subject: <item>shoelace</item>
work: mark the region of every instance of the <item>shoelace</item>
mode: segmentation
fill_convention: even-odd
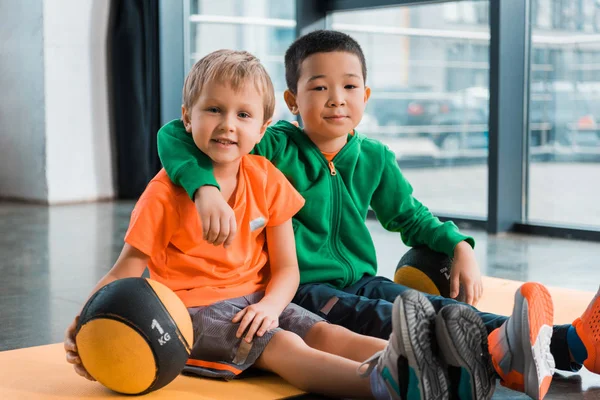
[[[360,377],[367,377],[371,374],[372,370],[376,367],[380,358],[384,351],[385,350],[381,350],[372,355],[372,356],[365,361],[357,368],[357,372]],[[361,371],[362,367],[368,364],[366,371],[362,372]]]

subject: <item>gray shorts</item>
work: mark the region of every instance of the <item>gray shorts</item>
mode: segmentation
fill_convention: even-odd
[[[250,295],[223,301],[206,306],[192,308],[188,309],[193,322],[194,334],[194,345],[189,359],[183,372],[209,377],[231,379],[250,367],[254,364],[276,332],[283,330],[292,332],[304,338],[307,332],[318,322],[326,320],[294,304],[289,304],[279,317],[279,327],[266,332],[262,337],[255,336],[251,344],[235,336],[240,323],[232,323],[233,317],[240,311],[250,305],[258,303],[264,296],[264,291]]]

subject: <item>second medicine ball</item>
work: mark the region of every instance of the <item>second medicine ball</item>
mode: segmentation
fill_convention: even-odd
[[[445,254],[436,252],[426,247],[414,247],[409,250],[401,259],[396,269],[394,277],[394,282],[428,294],[439,295],[450,298],[450,271],[452,263],[452,259]],[[464,302],[466,298],[461,286],[456,300]]]
[[[187,308],[174,292],[161,283],[146,278],[125,278],[110,283],[99,290],[88,300],[81,313],[76,332],[76,344],[83,366],[98,382],[117,392],[127,394],[143,394],[160,388],[171,382],[183,369],[188,359],[193,339],[192,323]]]

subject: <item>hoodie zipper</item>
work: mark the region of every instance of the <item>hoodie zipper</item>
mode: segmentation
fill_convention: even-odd
[[[332,233],[329,238],[329,244],[332,251],[342,263],[346,265],[346,270],[344,286],[348,286],[354,282],[355,273],[349,260],[345,257],[340,249],[338,235],[339,228],[342,211],[340,204],[340,191],[341,193],[339,178],[337,178],[337,172],[333,160],[340,157],[347,149],[349,143],[346,144],[334,158],[332,161],[328,161],[316,145],[308,137],[304,136],[304,138],[310,147],[328,168],[331,176],[330,183],[330,188],[333,195],[332,197],[331,214],[333,220],[332,223]],[[354,136],[349,140],[357,140]]]
[[[344,286],[347,286],[353,282],[353,275],[352,267],[348,261],[343,255],[340,249],[338,236],[339,232],[340,218],[341,211],[340,202],[340,185],[336,170],[331,170],[332,162],[330,162],[331,180],[330,178],[331,186],[332,198],[331,213],[333,218],[332,225],[332,230],[330,238],[330,246],[335,252],[339,259],[346,264],[346,281]]]
[[[333,162],[334,161],[329,161],[328,165],[330,170],[330,172],[332,176],[336,176],[337,174],[337,170],[336,172],[335,166]]]
[[[348,259],[344,255],[340,247],[338,238],[341,218],[342,211],[341,206],[341,184],[338,177],[333,160],[328,162],[328,166],[330,171],[331,176],[330,183],[331,181],[332,203],[331,209],[333,218],[332,225],[332,234],[330,238],[331,242],[330,242],[332,250],[334,250],[338,257],[346,266],[346,279],[345,286],[354,283],[355,275],[353,268]],[[322,154],[320,155],[324,158]]]

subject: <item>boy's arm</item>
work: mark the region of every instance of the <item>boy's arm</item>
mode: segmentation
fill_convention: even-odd
[[[453,259],[450,281],[451,290],[450,297],[458,297],[459,285],[464,286],[467,304],[476,305],[483,292],[483,288],[480,271],[473,250],[475,242],[473,238],[460,233],[455,224],[450,221],[443,223],[436,217],[412,195],[413,190],[411,186],[402,174],[397,164],[395,154],[385,147],[384,166],[380,182],[371,200],[371,205],[383,227],[390,231],[400,232],[403,241],[407,246],[426,245],[431,249],[438,252],[444,253]]]
[[[157,140],[157,147],[160,160],[167,174],[173,183],[183,187],[191,198],[193,199],[195,191],[202,186],[208,185],[219,187],[217,182],[213,174],[213,168],[211,159],[199,150],[194,141],[192,135],[187,132],[181,120],[173,120],[165,125],[158,131]]]
[[[140,277],[144,271],[147,265],[149,257],[134,247],[126,243],[125,244],[119,257],[111,269],[96,285],[88,297],[88,299],[101,288],[114,281],[125,278],[134,277]]]
[[[294,234],[291,219],[280,225],[266,228],[269,261],[271,276],[263,298],[260,302],[250,306],[239,312],[233,319],[234,323],[241,322],[237,334],[238,338],[242,336],[244,332],[248,328],[245,340],[250,343],[254,335],[262,336],[269,330],[277,327],[279,316],[294,297],[299,285],[299,271],[296,253]]]
[[[212,186],[219,187],[213,175],[213,168],[211,159],[199,150],[195,144],[192,135],[186,131],[182,120],[173,120],[161,128],[158,133],[157,140],[158,153],[162,164],[172,182],[184,188],[193,201],[197,189],[203,186]],[[252,151],[253,154],[260,155],[270,160],[278,151],[282,143],[283,135],[274,133],[269,127],[261,140]]]
[[[447,222],[443,223],[412,195],[413,190],[409,182],[405,179],[398,166],[395,154],[385,147],[383,172],[378,186],[371,200],[371,206],[383,227],[389,231],[400,232],[403,242],[408,246],[426,245],[434,251],[445,253],[450,257],[454,257],[454,250],[458,243],[465,241],[474,248],[474,238],[461,234],[453,222]]]
[[[145,254],[126,243],[118,259],[113,267],[97,284],[92,290],[87,299],[103,287],[116,280],[131,277],[140,277],[147,265],[148,258]],[[66,353],[66,360],[73,365],[77,374],[93,381],[94,379],[83,366],[78,354],[75,339],[75,333],[79,317],[81,310],[80,310],[74,320],[65,332],[64,346]]]
[[[162,127],[158,133],[157,141],[159,157],[169,177],[174,183],[183,187],[195,204],[201,220],[203,239],[216,246],[223,244],[226,248],[231,244],[235,236],[237,229],[234,212],[220,194],[218,184],[213,174],[213,167],[211,159],[200,151],[195,144],[191,135],[185,129],[182,120],[174,120]],[[282,141],[283,135],[275,133],[272,129],[268,127],[260,143],[255,146],[253,153],[264,156],[269,159],[278,153],[283,143]]]
[[[290,303],[298,288],[300,279],[292,221],[292,217],[301,209],[305,201],[280,171],[270,162],[266,161],[262,167],[266,174],[267,178],[264,184],[264,192],[268,206],[267,224],[265,229],[269,263],[271,275],[263,298],[260,302],[250,306],[239,312],[233,319],[234,324],[241,321],[236,337],[241,337],[248,326],[249,328],[244,340],[250,342],[254,334],[261,336],[267,331],[278,326],[278,318],[285,308]]]
[[[151,256],[158,253],[166,248],[179,223],[179,214],[173,201],[172,186],[160,181],[152,181],[141,196],[132,212],[128,230],[125,236],[125,244],[119,257],[112,268],[98,283],[93,289],[88,299],[97,291],[106,285],[116,280],[129,277],[140,277],[146,267]],[[80,311],[73,322],[66,330],[64,344],[67,362],[73,364],[76,372],[83,377],[93,380],[82,365],[77,350],[75,342],[75,332]]]
[[[280,225],[266,228],[267,243],[269,243],[268,250],[271,278],[262,301],[274,305],[280,314],[292,300],[298,288],[300,279],[292,220],[290,219]]]

